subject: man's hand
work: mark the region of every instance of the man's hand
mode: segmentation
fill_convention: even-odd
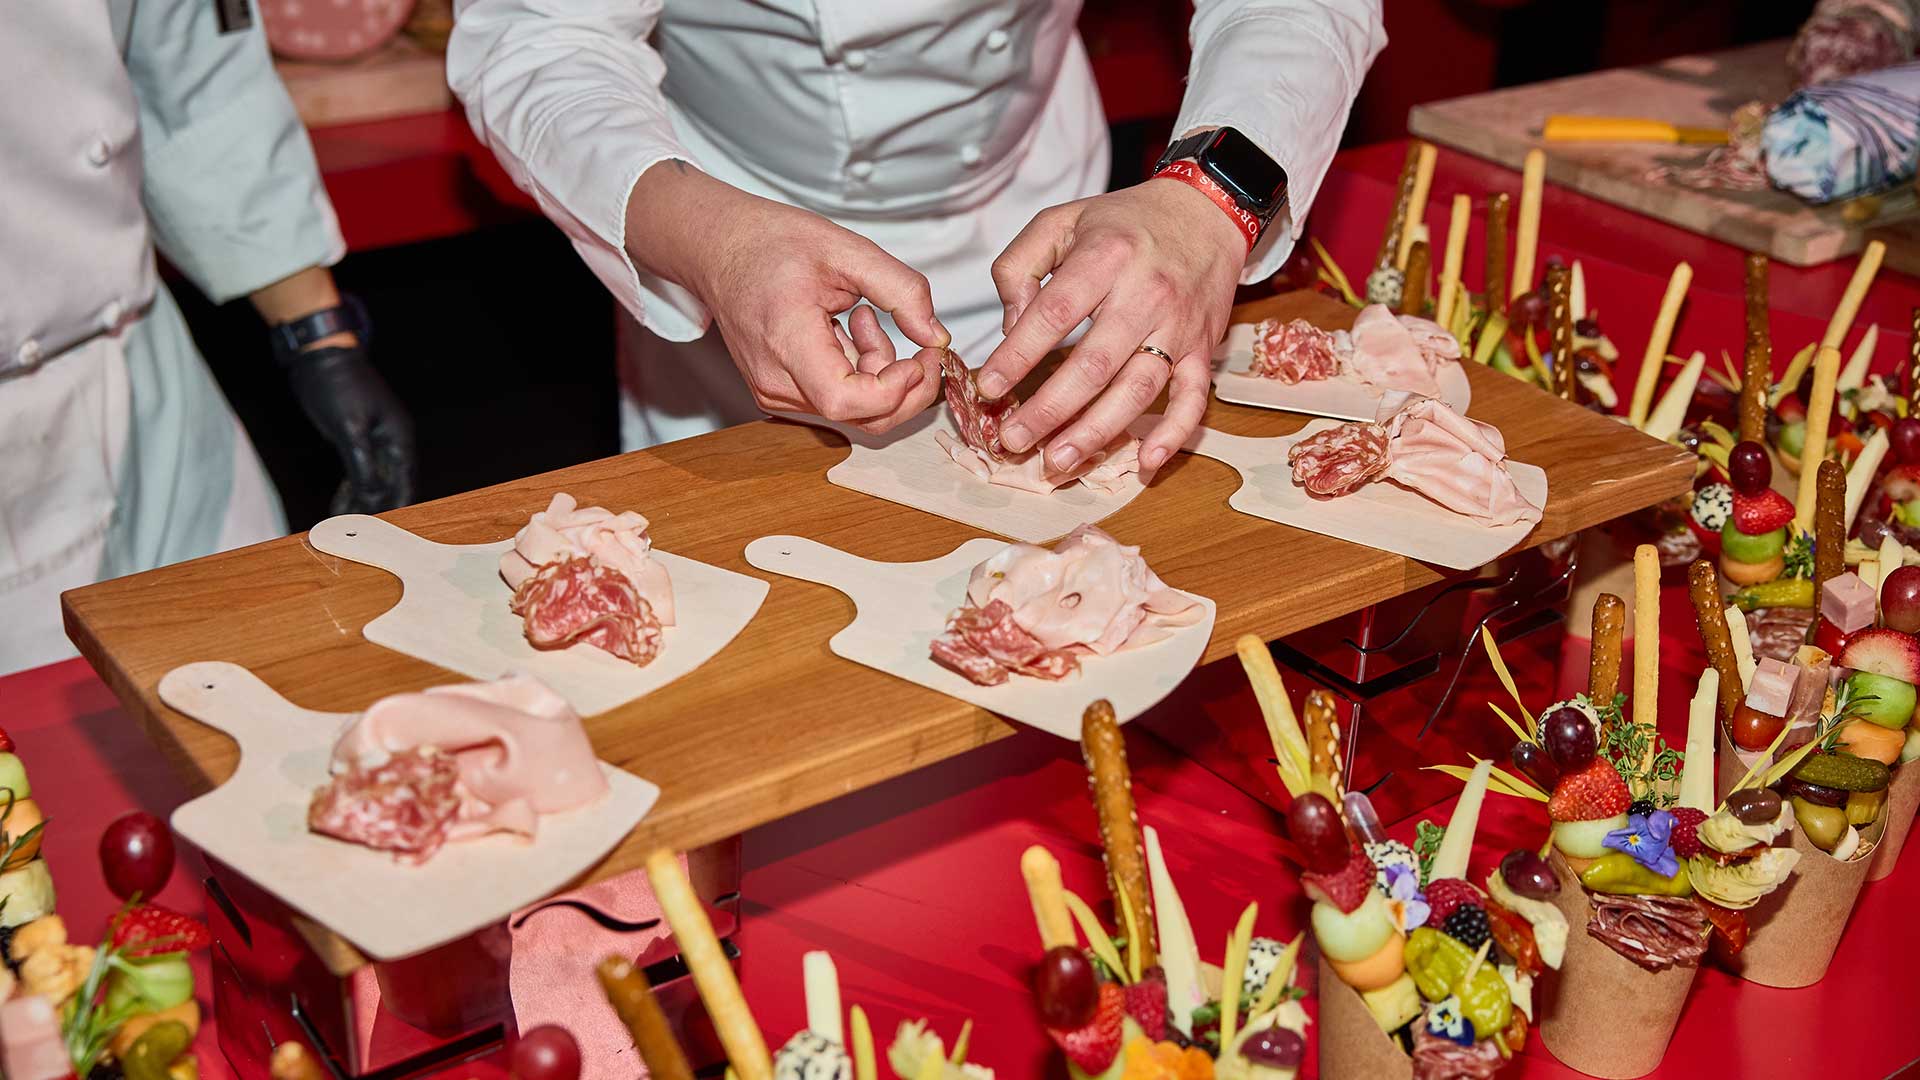
[[[332,502],[331,513],[376,513],[412,502],[415,473],[415,442],[412,422],[407,410],[368,359],[357,342],[349,347],[316,347],[300,354],[289,364],[288,377],[293,392],[313,425],[338,453],[347,477]]]
[[[1002,429],[1002,444],[1018,452],[1047,440],[1048,464],[1063,472],[1104,447],[1169,388],[1167,414],[1144,439],[1139,453],[1142,472],[1150,475],[1180,449],[1201,420],[1209,393],[1212,349],[1224,333],[1237,280],[1247,254],[1245,239],[1231,220],[1203,194],[1178,181],[1162,179],[1042,211],[1004,250],[991,269],[1005,312],[1006,339],[989,356],[979,379],[982,392],[995,397],[1017,384],[1089,314],[1093,325],[1057,371],[1009,417]],[[1169,354],[1173,364],[1138,349],[1148,344]]]
[[[628,249],[637,263],[693,292],[710,311],[734,360],[762,409],[807,413],[879,434],[927,408],[940,392],[938,352],[951,338],[935,316],[926,278],[866,239],[815,214],[740,191],[678,161],[664,161],[647,170],[636,185],[628,210]],[[863,299],[890,313],[903,333],[923,351],[901,360],[871,308],[857,306]],[[852,310],[848,328],[841,328],[836,316]]]

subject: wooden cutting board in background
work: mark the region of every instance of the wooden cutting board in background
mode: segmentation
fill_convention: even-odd
[[[1601,115],[1655,118],[1685,126],[1724,127],[1732,111],[1748,101],[1780,102],[1790,91],[1785,39],[1713,54],[1677,58],[1647,67],[1612,70],[1415,106],[1408,124],[1415,135],[1520,169],[1527,152],[1536,145],[1545,148],[1549,181],[1797,266],[1820,264],[1858,252],[1870,236],[1888,241],[1887,266],[1920,274],[1920,228],[1910,227],[1920,210],[1911,188],[1882,198],[1878,215],[1868,221],[1848,221],[1840,203],[1817,208],[1781,191],[1702,191],[1648,178],[1662,164],[1695,164],[1705,159],[1708,147],[1626,143],[1542,143],[1538,133],[1549,114]]]

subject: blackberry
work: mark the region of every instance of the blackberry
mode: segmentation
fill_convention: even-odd
[[[1650,798],[1643,798],[1631,802],[1628,814],[1644,816],[1649,815],[1657,808],[1654,800]]]
[[[1468,948],[1476,950],[1490,937],[1489,921],[1484,908],[1462,905],[1449,914],[1441,925],[1444,932],[1458,940]]]

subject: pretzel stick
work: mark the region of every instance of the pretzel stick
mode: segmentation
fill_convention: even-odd
[[[1841,359],[1838,349],[1822,345],[1814,362],[1812,387],[1806,402],[1805,443],[1802,449],[1795,506],[1795,527],[1802,532],[1811,531],[1820,462],[1825,456],[1835,394],[1836,379]]]
[[[1440,278],[1435,318],[1442,327],[1451,327],[1454,303],[1459,292],[1460,278],[1471,211],[1471,200],[1467,195],[1460,194],[1453,196],[1450,221]],[[1920,320],[1920,309],[1916,309],[1916,318]]]
[[[1845,562],[1847,482],[1846,471],[1837,460],[1828,459],[1821,462],[1818,469],[1814,518],[1814,546],[1815,562],[1813,579],[1815,603],[1818,606],[1826,582],[1845,573]]]
[[[1136,919],[1140,941],[1128,940],[1129,961],[1137,959],[1141,971],[1155,965],[1155,926],[1144,847],[1132,791],[1123,737],[1109,701],[1099,700],[1083,712],[1082,744],[1111,890],[1118,910],[1123,897]]]
[[[1599,709],[1612,702],[1618,691],[1622,658],[1625,621],[1625,605],[1621,598],[1611,593],[1603,593],[1595,601],[1592,613],[1589,700]]]
[[[1660,370],[1663,366],[1677,318],[1691,281],[1692,271],[1689,264],[1683,261],[1675,266],[1644,353],[1630,402],[1628,420],[1634,428],[1644,427],[1651,406]]]
[[[627,959],[616,955],[604,958],[597,966],[597,975],[607,998],[631,1035],[652,1080],[693,1080],[694,1073],[670,1024],[643,974]]]
[[[1407,270],[1411,278],[1410,263],[1412,244],[1421,237],[1426,205],[1429,198],[1437,153],[1436,148],[1430,143],[1420,141],[1413,144],[1417,149],[1414,178],[1408,206],[1406,224],[1399,242],[1395,265]]]
[[[1766,351],[1771,352],[1769,322],[1769,260],[1767,254],[1755,252],[1747,254],[1745,262],[1745,284],[1744,288],[1746,339],[1750,344],[1757,341],[1766,346]]]
[[[1910,357],[1907,375],[1907,395],[1911,401],[1920,383],[1920,306],[1916,306],[1912,312],[1912,322],[1910,340]]]
[[[1530,292],[1533,288],[1543,191],[1545,164],[1544,152],[1537,147],[1528,151],[1524,160],[1518,229],[1509,295],[1516,298]]]
[[[1771,357],[1766,341],[1749,338],[1746,347],[1739,401],[1739,440],[1765,444],[1765,419],[1768,411],[1769,393],[1771,386]]]
[[[1023,853],[1020,865],[1038,927],[1043,949],[1074,945],[1077,940],[1070,913],[1065,901],[1060,868],[1056,858],[1044,847],[1034,844]]]
[[[1836,308],[1821,340],[1822,348],[1838,349],[1846,336],[1879,269],[1885,253],[1885,243],[1875,239],[1867,244],[1839,304]]]
[[[1511,201],[1508,193],[1500,192],[1489,197],[1486,233],[1486,253],[1485,286],[1489,314],[1504,315],[1508,307],[1507,278],[1507,252],[1509,220]]]
[[[739,1080],[773,1080],[772,1062],[762,1034],[753,1017],[708,916],[693,891],[682,865],[671,849],[656,849],[646,860],[647,875],[718,1036]]]
[[[1421,142],[1410,142],[1405,160],[1396,184],[1396,198],[1376,257],[1375,268],[1396,267],[1402,239],[1405,233],[1417,176]]]
[[[1703,559],[1694,561],[1688,568],[1689,594],[1695,611],[1696,621],[1711,668],[1718,673],[1718,715],[1723,723],[1731,721],[1734,711],[1742,700],[1743,686],[1720,590],[1717,571],[1711,563]]]
[[[1659,659],[1660,655],[1659,580],[1660,571],[1658,551],[1652,544],[1643,544],[1636,547],[1634,556],[1635,628],[1634,684],[1632,706],[1633,723],[1648,729],[1649,735],[1657,729]],[[1654,741],[1650,736],[1639,768],[1643,773],[1650,767]]]
[[[1310,759],[1310,770],[1313,780],[1313,789],[1324,795],[1337,807],[1342,805],[1344,789],[1344,768],[1335,700],[1327,691],[1317,689],[1309,692],[1304,702],[1303,718]]]
[[[1573,345],[1574,323],[1571,300],[1571,271],[1565,264],[1553,264],[1547,268],[1546,279],[1549,295],[1549,323],[1552,333],[1554,393],[1566,400],[1573,401],[1577,384],[1574,377],[1576,364]]]
[[[1401,311],[1406,314],[1424,317],[1429,296],[1429,286],[1431,273],[1429,244],[1424,240],[1415,240],[1410,247],[1405,262],[1406,279],[1403,288]]]

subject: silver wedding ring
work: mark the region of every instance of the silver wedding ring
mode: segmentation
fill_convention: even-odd
[[[1141,344],[1136,350],[1136,354],[1141,353],[1151,354],[1163,360],[1171,368],[1175,366],[1174,358],[1164,351],[1151,345]]]

